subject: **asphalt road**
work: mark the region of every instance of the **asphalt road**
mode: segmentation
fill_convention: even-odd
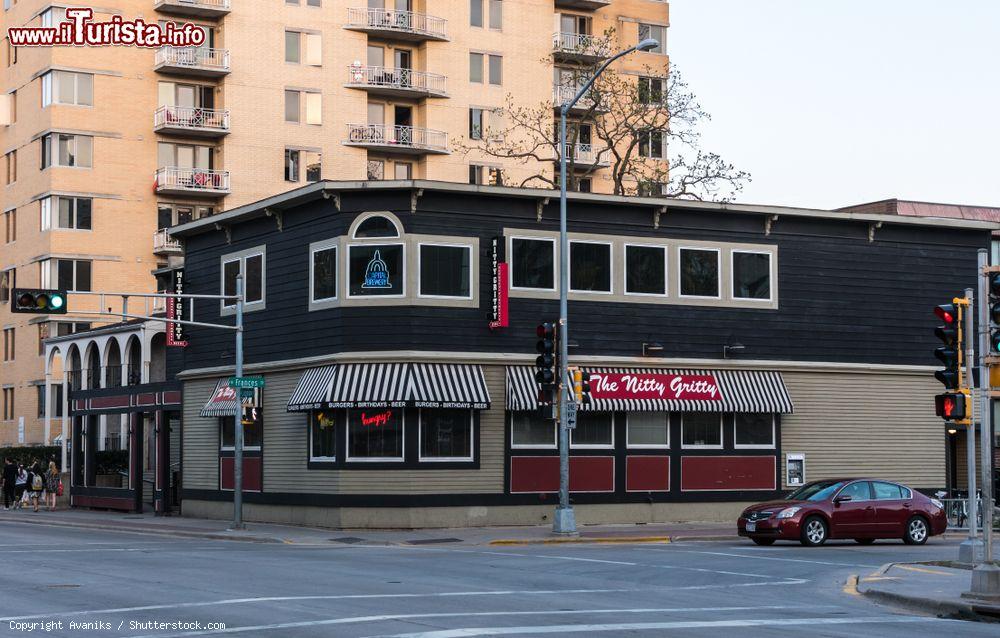
[[[870,573],[886,562],[954,558],[957,542],[934,539],[922,548],[884,541],[869,547],[837,542],[815,550],[789,544],[763,548],[744,542],[680,542],[667,545],[598,545],[493,547],[466,545],[378,546],[354,545],[312,546],[190,539],[41,526],[0,520],[0,636],[44,635],[49,636],[196,636],[303,637],[380,636],[434,638],[519,635],[594,636],[783,636],[808,634],[812,636],[999,636],[997,625],[938,619],[882,607],[842,590],[848,575]],[[223,623],[225,631],[211,628],[208,623]],[[157,628],[154,622],[182,624]]]

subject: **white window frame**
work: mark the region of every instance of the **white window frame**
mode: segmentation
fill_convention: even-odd
[[[681,415],[680,434],[681,438],[681,449],[723,449],[724,445],[724,413],[718,413],[719,425],[719,445],[702,445],[684,444],[684,421],[686,414],[682,412]],[[707,413],[711,415],[716,413]]]
[[[309,249],[309,309],[314,310],[326,308],[336,305],[339,300],[339,290],[342,278],[339,247],[340,237],[334,238],[311,243]],[[334,296],[318,299],[314,298],[315,289],[314,285],[315,281],[314,262],[316,252],[334,249],[334,260],[337,269]]]
[[[526,450],[535,449],[533,450],[543,449],[557,449],[558,445],[557,440],[557,429],[554,421],[552,421],[552,444],[522,444],[516,443],[514,439],[515,429],[513,420],[519,415],[524,413],[519,412],[510,412],[511,416],[510,433],[510,447],[513,451],[522,449]]]
[[[406,412],[405,408],[387,407],[386,410],[399,410],[402,421],[402,436],[401,456],[397,457],[354,457],[350,455],[351,441],[350,419],[349,410],[345,415],[345,446],[344,455],[345,463],[404,463],[406,459],[406,424],[407,426]]]
[[[346,269],[345,294],[347,299],[398,299],[406,297],[407,260],[406,242],[401,238],[384,237],[386,238],[365,238],[370,241],[353,240],[346,245],[345,258]],[[360,295],[351,294],[350,268],[351,258],[351,251],[355,248],[366,248],[375,245],[381,246],[388,245],[397,245],[402,247],[402,256],[401,260],[403,271],[398,279],[401,283],[401,290],[399,294],[370,295],[358,294]]]
[[[94,102],[94,74],[75,71],[51,70],[41,76],[41,107],[45,108],[52,105],[84,107],[85,108],[93,108],[93,104],[83,104],[78,101],[80,92],[79,90],[80,76],[89,76],[91,84],[91,102]],[[73,76],[73,92],[75,101],[71,102],[62,102],[58,100],[58,82],[56,73],[68,74]]]
[[[665,416],[667,440],[665,445],[657,444],[634,444],[630,443],[630,420],[629,418],[632,412],[626,412],[626,449],[643,449],[666,450],[670,450],[670,412],[651,412],[657,414],[661,414]],[[651,411],[641,411],[644,412],[649,412]]]
[[[738,414],[734,413],[732,416],[734,449],[776,449],[776,419],[774,414],[770,414],[771,420],[771,444],[739,444],[737,438],[737,426],[736,428]]]
[[[569,292],[578,294],[589,295],[613,295],[615,287],[614,284],[614,243],[610,241],[583,239],[569,239],[567,248],[569,252],[567,263],[567,276],[569,288]],[[609,288],[607,291],[599,290],[586,290],[576,289],[572,287],[572,248],[574,244],[592,244],[605,245],[609,247]]]
[[[570,438],[569,445],[570,449],[593,450],[613,450],[615,447],[615,423],[616,421],[615,412],[607,413],[611,415],[610,432],[611,430],[611,439],[610,444],[578,444],[573,441],[576,430],[575,428],[570,431]],[[606,413],[597,413],[601,415]]]
[[[774,301],[775,288],[774,283],[776,280],[774,251],[734,248],[730,250],[729,269],[729,296],[733,301],[768,304],[773,303]],[[738,253],[749,254],[768,255],[769,291],[769,298],[762,298],[738,297],[735,293],[735,262],[734,255]]]
[[[417,271],[416,276],[417,298],[438,299],[473,300],[473,284],[472,280],[473,268],[473,246],[470,244],[455,242],[426,241],[417,243]],[[426,246],[453,247],[463,248],[467,250],[469,259],[469,286],[468,284],[469,294],[466,296],[450,295],[435,295],[423,294],[421,289],[422,283],[422,248]]]
[[[558,291],[558,252],[555,238],[542,236],[522,235],[508,235],[507,252],[511,269],[510,290],[519,291],[542,292],[553,292]],[[553,279],[551,288],[541,288],[519,287],[514,285],[513,280],[513,273],[515,258],[513,247],[514,240],[524,240],[548,242],[552,247]]]
[[[218,426],[219,436],[219,451],[235,451],[235,428],[234,431],[234,445],[224,445],[223,436],[223,419],[230,418],[235,418],[235,416],[228,416],[224,417],[218,417],[216,418]],[[261,436],[261,445],[247,445],[244,441],[244,445],[243,449],[246,451],[253,451],[257,452],[262,451],[263,433],[263,429],[262,427]]]
[[[677,298],[684,299],[721,300],[723,297],[723,274],[722,249],[717,247],[701,246],[679,245],[677,248],[677,266],[676,270],[677,274]],[[717,295],[713,296],[699,295],[687,295],[683,294],[682,285],[682,253],[686,250],[709,252],[715,252],[717,257]]]
[[[42,171],[57,167],[85,170],[90,170],[93,168],[95,152],[95,136],[72,133],[50,132],[38,139],[41,145],[40,150],[43,154],[42,159],[48,162],[42,170]],[[65,165],[58,163],[60,155],[59,150],[59,139],[61,135],[66,135],[73,138],[74,156],[77,160],[75,164],[71,165]],[[78,142],[80,137],[85,137],[90,139],[90,155],[88,159],[88,163],[85,165],[80,162],[79,146]],[[45,145],[44,140],[48,138],[48,157],[44,157]]]
[[[226,254],[220,257],[220,271],[219,295],[225,295],[225,264],[239,261],[239,274],[244,275],[243,288],[244,296],[246,291],[246,261],[248,257],[261,256],[261,300],[243,303],[243,313],[262,310],[266,308],[267,269],[266,244],[244,250]],[[235,315],[236,305],[226,306],[224,299],[219,299],[220,316],[226,316]]]
[[[333,463],[337,461],[336,456],[313,456],[313,414],[318,410],[311,410],[306,414],[309,421],[308,431],[309,430],[308,442],[309,462],[326,463]],[[338,441],[338,436],[336,431],[337,425],[336,421],[334,425],[335,433],[335,446]],[[341,410],[331,410],[336,415],[344,412]],[[346,412],[345,415],[346,422]]]
[[[470,443],[469,456],[465,457],[423,457],[422,450],[423,417],[425,409],[418,410],[418,441],[417,445],[418,455],[418,461],[422,463],[472,462],[475,460],[475,419],[474,410],[471,409],[463,410],[468,413],[469,423],[469,439]]]
[[[630,296],[664,298],[669,297],[669,252],[670,254],[669,245],[665,244],[627,242],[623,244],[623,250],[622,261],[623,265],[622,280],[622,294]],[[628,256],[628,249],[631,247],[648,248],[657,248],[662,249],[664,262],[664,289],[663,293],[649,293],[629,292],[627,286],[627,281],[629,269]]]

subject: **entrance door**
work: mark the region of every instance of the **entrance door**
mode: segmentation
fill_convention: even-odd
[[[832,514],[832,536],[838,538],[848,538],[869,536],[877,532],[874,527],[875,515],[875,505],[871,497],[870,483],[866,481],[859,481],[847,485],[836,495]],[[836,500],[850,496],[850,500],[836,502]]]

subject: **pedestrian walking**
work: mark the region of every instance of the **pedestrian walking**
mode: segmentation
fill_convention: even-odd
[[[10,510],[14,504],[15,489],[18,473],[18,469],[10,457],[5,458],[2,474],[2,483],[4,510]]]
[[[19,509],[23,506],[24,501],[27,497],[27,487],[28,475],[26,470],[23,465],[18,464],[18,469],[15,481],[15,508]]]
[[[56,511],[56,500],[58,495],[59,487],[61,482],[59,470],[54,461],[50,461],[45,476],[45,497],[49,511]]]
[[[29,499],[33,507],[33,511],[37,513],[39,510],[39,501],[45,486],[44,475],[39,462],[36,458],[29,470],[29,481],[28,485],[29,495]]]

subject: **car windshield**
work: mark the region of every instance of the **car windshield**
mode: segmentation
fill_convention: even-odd
[[[845,483],[842,481],[821,481],[806,485],[787,496],[785,500],[798,500],[821,501],[829,498]]]

